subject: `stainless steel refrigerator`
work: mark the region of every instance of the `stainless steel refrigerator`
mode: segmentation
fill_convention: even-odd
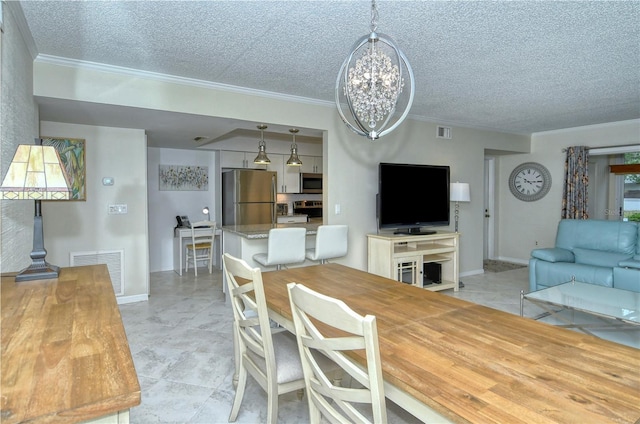
[[[223,197],[222,201],[223,215],[223,225],[238,225],[271,224],[276,222],[276,192],[277,176],[276,172],[256,170],[245,170],[238,169],[222,173],[222,181]]]

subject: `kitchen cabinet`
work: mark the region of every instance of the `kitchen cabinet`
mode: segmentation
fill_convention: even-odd
[[[300,167],[293,167],[285,165],[290,155],[269,154],[269,158],[272,162],[267,167],[268,170],[277,172],[277,193],[300,193]]]
[[[416,286],[434,291],[453,288],[455,292],[459,290],[458,247],[459,233],[439,232],[431,235],[392,235],[368,234],[368,272]],[[440,264],[440,283],[423,286],[424,278],[424,264]]]
[[[304,215],[300,214],[298,215],[281,215],[277,216],[277,222],[278,224],[285,223],[304,223],[308,222],[308,218],[307,215]]]
[[[258,154],[255,152],[227,151],[221,151],[221,168],[235,168],[258,169],[265,169],[266,166],[264,165],[255,164],[253,161]]]
[[[323,173],[323,158],[320,156],[309,156],[301,155],[300,158],[302,162],[302,166],[300,168],[301,173]]]

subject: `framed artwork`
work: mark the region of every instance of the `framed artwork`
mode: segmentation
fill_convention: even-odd
[[[86,201],[86,174],[85,151],[85,139],[42,137],[42,145],[52,145],[58,152],[68,175],[72,192],[69,200],[75,200]]]
[[[202,166],[167,165],[159,165],[159,190],[164,191],[208,191],[208,166]]]

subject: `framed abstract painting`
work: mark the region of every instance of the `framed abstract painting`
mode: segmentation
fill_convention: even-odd
[[[70,200],[86,201],[86,174],[85,151],[86,144],[84,139],[41,137],[43,145],[52,145],[57,151],[69,177],[69,181],[72,191]]]
[[[160,165],[159,166],[159,190],[164,191],[208,191],[208,166]]]

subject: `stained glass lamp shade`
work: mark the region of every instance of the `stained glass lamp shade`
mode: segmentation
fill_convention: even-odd
[[[1,198],[5,200],[35,200],[35,208],[33,242],[33,250],[31,254],[32,264],[16,275],[16,282],[30,280],[57,278],[60,269],[56,266],[49,264],[45,261],[46,253],[43,240],[43,226],[41,210],[41,200],[68,200],[70,196],[69,179],[59,157],[58,153],[53,146],[41,146],[41,140],[35,139],[40,144],[32,145],[19,145],[0,188]]]

